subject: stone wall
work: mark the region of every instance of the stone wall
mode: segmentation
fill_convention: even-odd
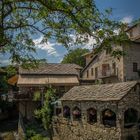
[[[76,106],[82,109],[82,116],[81,121],[73,121],[72,114],[70,119],[66,119],[61,116],[59,117],[54,117],[54,131],[56,135],[60,138],[60,140],[100,140],[120,140],[120,133],[121,135],[120,125],[117,119],[117,126],[115,127],[105,127],[102,123],[102,111],[106,109],[110,109],[114,112],[118,112],[117,109],[117,104],[114,102],[107,102],[109,103],[101,102],[65,102],[64,101],[63,106],[67,105],[69,106],[71,110]],[[92,107],[97,110],[97,123],[91,124],[87,123],[87,109],[91,108]]]
[[[119,47],[119,46],[114,48],[124,49],[123,50],[126,54],[127,55],[123,56],[119,59],[115,58],[110,56],[110,54],[106,54],[106,51],[104,51],[100,54],[98,56],[86,69],[82,74],[82,78],[85,79],[95,79],[93,80],[99,79],[103,79],[105,83],[112,83],[125,81],[136,80],[140,79],[138,72],[133,72],[133,63],[137,63],[138,65],[138,70],[140,70],[140,44],[138,43],[131,43],[126,46],[124,45]],[[104,76],[102,74],[102,65],[105,64],[109,64],[110,68],[110,71],[109,69],[106,76]],[[113,73],[113,69],[112,64],[115,63],[116,65],[116,71],[114,75]],[[98,68],[98,76],[96,79],[95,74],[95,68]],[[93,68],[93,73],[91,72],[92,70]],[[87,73],[88,71],[88,75],[87,77]]]
[[[86,123],[78,122],[73,122],[63,119],[59,119],[59,122],[56,122],[58,123],[54,125],[54,128],[57,134],[57,135],[60,139],[61,140],[119,140],[120,138],[120,131],[119,129],[114,127],[115,128],[105,128],[105,127],[98,124],[91,125]]]
[[[62,114],[60,116],[56,116],[55,115],[53,123],[54,122],[53,128],[54,126],[54,132],[60,139],[61,140],[131,140],[127,138],[133,136],[135,140],[139,140],[139,132],[140,134],[139,125],[137,121],[133,126],[129,128],[125,128],[124,125],[124,114],[127,109],[132,108],[138,111],[138,119],[140,119],[140,95],[139,90],[140,92],[140,87],[138,84],[136,87],[132,88],[132,90],[125,96],[119,101],[110,101],[106,102],[96,101],[83,101],[79,102],[71,101],[63,101],[62,103],[63,107],[65,106],[69,106],[71,111],[71,118],[69,119],[64,118]],[[102,113],[105,109],[109,109],[115,113],[116,115],[116,126],[112,127],[110,127],[103,125],[102,116],[103,118]],[[87,111],[89,108],[93,108],[97,110],[97,122],[93,124],[89,124],[87,121]],[[81,110],[82,116],[80,121],[77,121],[73,120],[72,111],[75,106],[79,107]]]
[[[118,113],[120,117],[119,120],[121,123],[121,136],[122,138],[120,139],[124,140],[129,136],[131,135],[134,136],[135,140],[139,140],[140,138],[138,135],[139,135],[139,125],[137,122],[133,127],[129,128],[124,128],[124,113],[127,109],[132,108],[138,111],[138,121],[140,118],[140,86],[138,85],[130,91],[128,95],[123,98],[118,104],[118,108],[119,112]]]
[[[135,43],[131,43],[131,44],[125,47],[124,48],[125,53],[126,51],[126,56],[124,58],[124,76],[126,80],[126,81],[131,80],[136,80],[140,79],[140,77],[138,73],[139,72],[133,72],[133,63],[137,63],[138,65],[138,70],[140,70],[140,44]]]
[[[110,80],[105,81],[106,83],[115,82],[119,82],[120,80],[120,82],[124,80],[123,77],[124,77],[123,72],[123,57],[119,58],[121,59],[119,60],[116,58],[110,56],[110,54],[106,54],[106,51],[103,51],[102,53],[98,55],[98,56],[87,68],[82,74],[82,78],[85,79],[95,79],[93,80],[105,78],[108,77],[110,77]],[[110,68],[111,69],[107,71],[107,75],[105,76],[102,75],[102,65],[105,64],[109,64]],[[96,79],[95,72],[95,68],[98,68],[98,76]],[[116,65],[116,67],[115,72],[112,66],[114,62]],[[93,75],[91,71],[91,70],[93,69]],[[87,75],[87,70],[88,72],[88,78]]]

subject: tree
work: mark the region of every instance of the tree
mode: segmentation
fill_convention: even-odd
[[[89,51],[88,49],[76,48],[78,49],[71,50],[68,52],[69,53],[65,55],[61,63],[74,63],[81,66],[82,67],[84,67],[86,63],[85,64],[85,59],[83,55],[86,53],[90,52]]]
[[[0,51],[4,53],[10,52],[11,56],[12,62],[22,63],[31,62],[35,59],[32,54],[35,50],[34,43],[31,36],[41,33],[44,37],[43,41],[47,41],[50,39],[55,39],[59,43],[60,43],[66,47],[69,47],[73,44],[87,42],[90,36],[96,40],[96,47],[101,46],[100,49],[111,49],[111,45],[112,41],[116,44],[127,42],[128,38],[124,31],[126,26],[120,22],[113,21],[109,18],[112,10],[106,10],[102,14],[97,8],[94,0],[64,0],[66,1],[58,0],[1,0],[0,3]],[[119,34],[115,34],[114,30],[119,30]]]
[[[52,104],[55,100],[55,90],[50,87],[48,87],[47,92],[48,93],[44,94],[44,98],[43,105],[41,108],[41,109],[36,110],[35,113],[36,117],[41,119],[42,121],[42,123],[44,127],[48,132],[51,140],[52,138],[52,124],[53,108],[53,104]]]

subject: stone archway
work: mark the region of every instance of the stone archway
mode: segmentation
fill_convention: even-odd
[[[113,113],[113,111],[109,109],[105,109],[102,113],[102,122],[104,125],[104,126],[108,127],[112,127],[116,126],[116,115],[114,111]]]
[[[97,121],[97,110],[93,108],[89,108],[88,110],[87,108],[87,122],[91,124],[98,122]]]
[[[79,121],[81,118],[81,109],[76,106],[76,107],[73,108],[73,113],[72,111],[73,116],[73,120]]]
[[[70,112],[70,107],[66,106],[64,106],[63,109],[63,117],[66,118],[70,118],[71,114],[70,116],[71,113]]]
[[[138,119],[138,111],[137,110],[132,108],[128,108],[124,113],[124,127],[127,128],[131,128],[132,127],[137,123]]]

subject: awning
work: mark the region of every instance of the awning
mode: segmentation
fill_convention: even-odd
[[[45,76],[41,75],[19,75],[18,81],[17,85],[20,86],[25,85],[29,86],[27,85],[31,86],[42,85],[51,85],[49,84],[54,85],[79,85],[79,82],[77,76],[61,76],[53,75],[55,76],[43,75]]]
[[[8,84],[13,85],[13,86],[17,83],[18,79],[18,75],[14,75],[16,76],[12,76],[12,77],[8,79]]]

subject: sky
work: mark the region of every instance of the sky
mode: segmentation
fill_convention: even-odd
[[[140,18],[140,0],[95,0],[97,8],[101,11],[103,11],[108,8],[112,8],[113,10],[112,18],[116,20],[128,23],[131,23],[132,21],[137,19]],[[36,45],[36,54],[34,54],[34,58],[35,57],[38,59],[47,59],[47,62],[50,63],[57,63],[61,62],[65,54],[67,54],[68,51],[62,46],[56,42],[54,41],[49,41],[48,43],[40,44],[42,37],[41,35],[36,35],[36,38],[35,36],[34,41]],[[0,65],[4,65],[10,62],[9,61],[7,58],[7,55],[0,55]],[[91,49],[90,43],[85,45],[85,48],[87,48]]]

